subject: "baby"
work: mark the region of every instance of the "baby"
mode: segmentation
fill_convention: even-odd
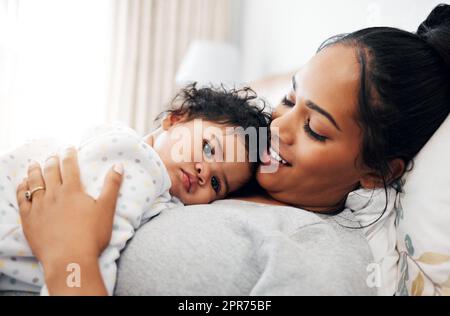
[[[208,88],[198,88],[193,84],[185,88],[174,98],[171,109],[166,112],[159,128],[151,134],[143,138],[126,126],[98,127],[83,139],[78,149],[81,180],[87,193],[95,198],[99,196],[104,177],[113,164],[122,163],[124,172],[122,185],[117,203],[111,240],[99,259],[100,269],[109,294],[113,294],[116,277],[116,261],[127,242],[141,225],[165,209],[179,205],[211,203],[238,189],[251,179],[258,162],[260,144],[265,146],[270,115],[255,103],[256,97],[251,89],[231,90]],[[0,290],[22,290],[47,293],[42,272],[27,243],[22,230],[16,196],[16,188],[26,175],[28,165],[34,160],[43,163],[50,153],[59,151],[62,146],[46,141],[41,140],[28,143],[0,157]]]

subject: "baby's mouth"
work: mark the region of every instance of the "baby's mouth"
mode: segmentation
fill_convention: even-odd
[[[195,180],[193,176],[181,169],[182,174],[181,177],[181,181],[183,186],[187,193],[191,193],[191,189],[192,191],[194,188],[194,180]]]

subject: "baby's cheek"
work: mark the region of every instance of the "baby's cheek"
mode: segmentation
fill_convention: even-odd
[[[205,196],[205,194],[197,191],[195,195],[191,194],[182,194],[178,197],[182,202],[182,203],[186,205],[205,204],[209,203],[211,200],[209,197]]]
[[[211,194],[206,187],[200,192],[198,192],[198,196],[197,194],[195,198],[196,200],[196,204],[206,204],[210,203],[215,200],[218,199],[216,195],[215,194]]]

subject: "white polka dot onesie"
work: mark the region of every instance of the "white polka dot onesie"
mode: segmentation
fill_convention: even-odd
[[[116,277],[116,263],[121,251],[139,226],[158,214],[161,210],[180,205],[180,201],[169,194],[171,183],[166,169],[157,153],[133,130],[124,126],[102,126],[95,129],[85,137],[78,148],[78,159],[80,168],[81,180],[87,193],[97,199],[102,189],[105,176],[115,163],[122,163],[124,167],[124,176],[117,203],[111,240],[109,245],[102,254],[99,260],[100,269],[109,295],[113,294]],[[41,267],[33,256],[22,231],[16,194],[17,187],[27,174],[27,167],[33,159],[42,164],[51,153],[58,152],[64,148],[53,141],[45,140],[29,141],[23,146],[0,156],[0,290],[25,290],[47,294]]]

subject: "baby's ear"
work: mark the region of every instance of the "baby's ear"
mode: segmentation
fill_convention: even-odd
[[[162,120],[161,125],[162,129],[166,131],[171,127],[183,121],[184,121],[185,117],[184,115],[179,115],[171,113],[170,113]]]

